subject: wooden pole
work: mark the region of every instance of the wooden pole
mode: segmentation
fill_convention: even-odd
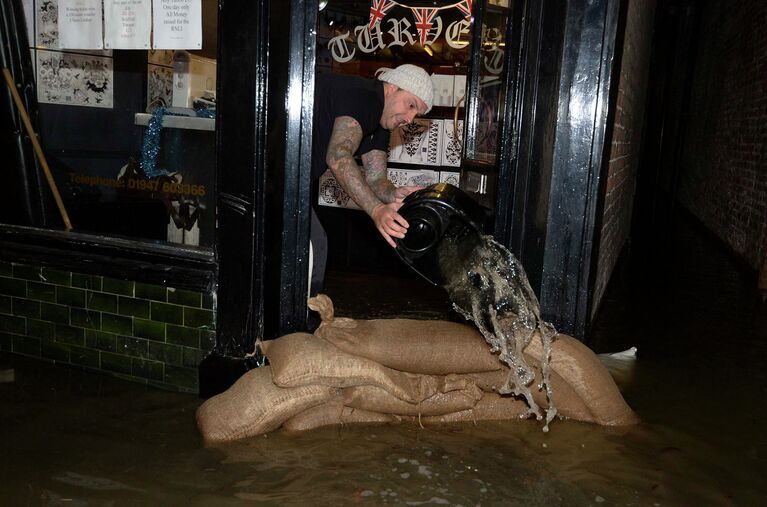
[[[66,231],[72,231],[72,226],[70,220],[58,190],[35,132],[32,126],[26,109],[16,88],[16,85],[11,74],[7,68],[2,68],[3,73],[16,105],[20,113],[22,120],[33,145],[36,154],[41,164],[48,183],[56,203],[65,225]]]

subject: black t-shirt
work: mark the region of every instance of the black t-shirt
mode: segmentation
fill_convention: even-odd
[[[383,82],[357,76],[326,74],[317,74],[315,83],[314,106],[312,164],[312,181],[317,179],[327,170],[326,155],[335,119],[342,116],[352,117],[361,125],[363,137],[355,156],[361,155],[373,150],[388,151],[390,132],[381,127],[380,122],[384,104]]]

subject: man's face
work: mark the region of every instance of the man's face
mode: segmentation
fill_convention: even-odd
[[[386,129],[391,131],[401,125],[412,122],[416,115],[420,115],[425,114],[427,107],[423,101],[410,92],[398,88],[397,90],[385,96],[385,102],[381,120],[381,126]]]

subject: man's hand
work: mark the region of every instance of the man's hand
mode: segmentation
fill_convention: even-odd
[[[422,186],[403,186],[395,189],[393,196],[396,202],[401,203],[404,198],[411,193],[424,188],[426,188]]]
[[[394,248],[396,248],[396,241],[392,238],[404,238],[409,226],[407,222],[397,211],[402,206],[401,202],[396,202],[387,204],[381,203],[373,209],[371,215],[376,227],[387,242]]]

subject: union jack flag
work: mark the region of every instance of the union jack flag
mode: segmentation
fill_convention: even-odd
[[[373,30],[374,26],[382,21],[387,12],[397,4],[394,0],[372,0],[372,4],[370,8],[370,19],[368,27],[370,32]]]
[[[425,47],[428,34],[433,25],[433,20],[438,10],[437,8],[411,8],[416,21],[415,25],[418,32],[421,45]]]
[[[454,5],[455,7],[464,13],[466,21],[471,21],[471,16],[472,6],[473,0],[463,0]]]

